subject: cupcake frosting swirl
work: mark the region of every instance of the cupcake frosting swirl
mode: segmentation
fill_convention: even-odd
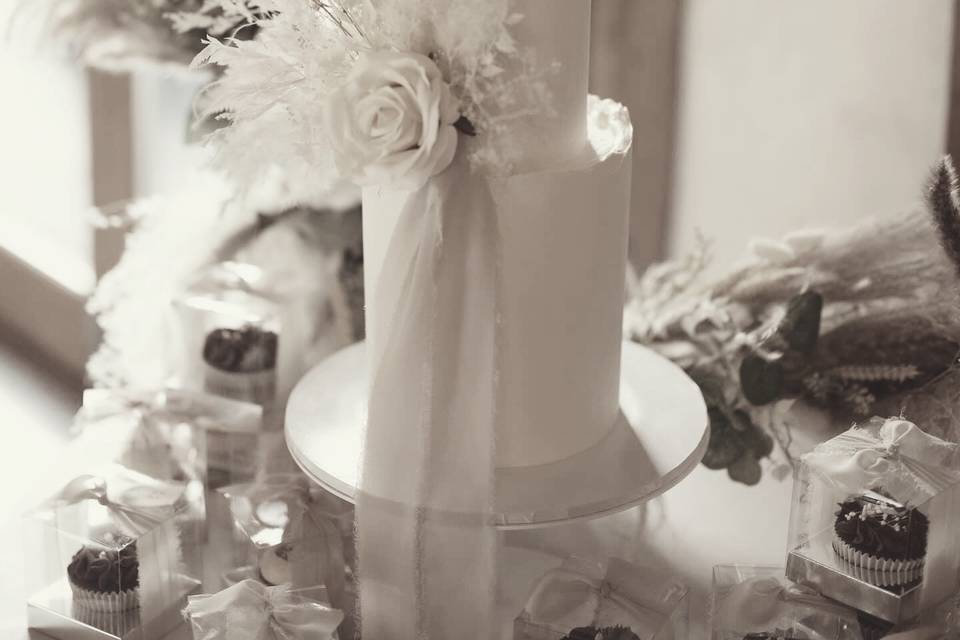
[[[639,636],[633,632],[630,628],[622,626],[617,626],[601,628],[590,626],[588,627],[579,627],[572,630],[561,640],[639,640]]]
[[[251,373],[270,370],[276,367],[278,343],[278,337],[276,333],[251,326],[246,326],[239,328],[220,328],[213,331],[206,338],[203,350],[203,358],[210,366],[223,371],[234,373]]]
[[[135,542],[132,542],[119,550],[84,547],[77,551],[67,568],[68,576],[73,583],[82,588],[99,593],[119,593],[139,586],[139,566]]]
[[[915,560],[922,559],[926,553],[929,522],[926,516],[918,510],[889,504],[879,504],[858,496],[839,505],[835,527],[837,536],[858,551],[880,559],[905,560]]]

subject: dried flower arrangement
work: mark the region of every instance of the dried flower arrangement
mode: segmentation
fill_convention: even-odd
[[[554,112],[545,79],[552,70],[537,64],[531,52],[518,50],[510,31],[523,17],[511,13],[509,0],[398,0],[387,3],[372,3],[361,0],[256,0],[262,16],[251,21],[258,30],[256,41],[208,38],[208,46],[195,58],[194,68],[216,68],[220,79],[207,87],[197,102],[199,116],[224,124],[207,139],[216,152],[214,164],[225,171],[238,185],[252,184],[264,170],[265,158],[293,182],[335,181],[340,178],[335,168],[336,144],[345,123],[328,123],[329,110],[318,107],[330,103],[352,81],[351,77],[367,54],[384,54],[393,59],[398,52],[418,52],[435,65],[456,104],[458,119],[449,124],[468,137],[482,130],[485,143],[471,145],[470,160],[488,168],[508,168],[519,153],[509,125],[519,118]],[[228,11],[240,0],[208,0]],[[181,27],[196,24],[185,16],[176,16]],[[517,67],[515,72],[505,73],[507,64]],[[365,62],[379,68],[384,60]]]
[[[733,480],[755,485],[762,477],[761,461],[780,451],[773,471],[782,478],[792,467],[795,413],[799,407],[828,416],[839,432],[853,420],[879,413],[898,414],[924,422],[926,429],[955,440],[953,414],[960,414],[960,392],[956,392],[957,358],[960,347],[960,227],[956,174],[949,156],[936,165],[925,199],[925,208],[858,227],[844,233],[802,232],[789,235],[781,241],[753,241],[751,259],[723,278],[710,279],[708,250],[704,242],[691,256],[656,265],[632,281],[624,328],[629,339],[648,345],[682,366],[701,387],[707,402],[713,432],[703,464],[714,469],[726,469]]]
[[[103,340],[87,364],[88,377],[95,387],[159,388],[165,385],[176,372],[176,336],[172,328],[171,304],[187,280],[208,266],[228,260],[259,266],[269,280],[300,290],[306,300],[315,302],[316,314],[306,321],[315,323],[318,350],[327,342],[363,338],[363,257],[359,226],[360,215],[352,191],[335,198],[301,199],[302,192],[289,193],[286,189],[265,190],[258,199],[238,202],[232,186],[216,173],[200,171],[173,193],[145,198],[125,205],[116,212],[98,212],[96,223],[126,231],[125,251],[119,263],[103,277],[86,307],[102,331]]]

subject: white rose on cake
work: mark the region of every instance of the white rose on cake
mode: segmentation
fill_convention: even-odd
[[[458,144],[458,131],[455,125],[460,118],[459,105],[436,64],[429,57],[414,53],[366,52],[355,64],[344,85],[331,95],[324,107],[324,120],[338,169],[344,176],[363,186],[380,185],[414,190],[422,187],[429,178],[444,171],[453,160]]]
[[[614,154],[626,154],[632,146],[633,132],[633,125],[627,108],[613,100],[600,98],[591,94],[588,97],[588,117],[590,121],[591,143],[597,153],[604,157]]]

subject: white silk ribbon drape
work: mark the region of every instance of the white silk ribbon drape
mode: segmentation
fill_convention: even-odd
[[[495,456],[498,237],[492,182],[471,173],[464,153],[459,153],[451,166],[408,197],[389,245],[376,289],[377,352],[372,354],[372,376],[361,479],[357,502],[360,620],[363,636],[372,640],[410,640],[496,637],[494,608],[497,535],[492,523]]]

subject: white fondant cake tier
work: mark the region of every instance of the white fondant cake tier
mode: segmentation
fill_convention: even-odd
[[[555,165],[557,158],[569,158],[581,154],[587,144],[587,105],[589,70],[591,0],[513,0],[512,10],[524,17],[511,29],[522,55],[527,57],[526,62],[539,71],[538,81],[545,83],[553,113],[532,115],[520,118],[513,126],[511,138],[519,152],[517,168],[524,172]],[[507,73],[518,71],[507,68]]]
[[[592,99],[589,122],[590,158],[572,162],[574,166],[517,174],[496,183],[494,187],[501,244],[500,274],[499,377],[496,435],[497,466],[504,467],[540,465],[566,458],[596,445],[614,427],[619,409],[618,404],[623,301],[626,270],[631,161],[628,151],[632,134],[625,108],[611,102]],[[390,237],[410,192],[368,187],[363,193],[365,265],[368,339],[374,354],[383,337],[375,334],[376,286]]]

